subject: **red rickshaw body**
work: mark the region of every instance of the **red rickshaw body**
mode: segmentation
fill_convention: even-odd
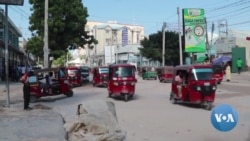
[[[67,78],[69,82],[72,86],[81,86],[82,84],[82,78],[80,68],[75,66],[69,66],[71,67],[66,67],[66,72]]]
[[[30,93],[31,97],[30,98],[30,102],[36,102],[37,99],[43,97],[57,95],[63,94],[69,97],[73,96],[73,93],[72,88],[67,79],[65,71],[65,68],[62,68],[58,67],[60,68],[55,68],[39,69],[34,71],[34,76],[31,77],[30,87]],[[49,85],[48,82],[48,74],[49,72],[53,72],[53,84]],[[46,86],[46,91],[44,88],[45,84]]]
[[[224,74],[224,70],[222,66],[220,65],[212,65],[214,74],[214,78],[217,80],[217,84],[220,84],[222,82]]]
[[[116,64],[114,65],[110,65],[109,68],[109,73],[108,88],[109,97],[115,96],[124,97],[124,100],[127,101],[128,99],[133,97],[135,93],[135,85],[137,81],[135,75],[136,69],[134,65],[126,64]]]
[[[160,67],[158,71],[159,71],[158,76],[158,78],[160,82],[172,82],[173,78],[174,67],[172,66],[163,66],[165,67]]]
[[[172,86],[171,90],[170,99],[173,102],[171,103],[182,102],[196,104],[200,104],[206,108],[207,110],[211,110],[212,106],[213,101],[214,103],[216,88],[217,88],[216,84],[216,80],[213,77],[213,69],[211,65],[184,65],[182,66],[176,66],[174,69],[174,74],[172,82]],[[175,77],[177,73],[178,73],[181,72],[182,76],[182,80],[183,80],[181,84],[175,81]],[[178,95],[178,92],[177,85],[181,86],[181,96]]]
[[[92,82],[93,86],[102,86],[107,87],[108,79],[108,74],[109,68],[106,66],[98,66],[100,67],[95,67],[93,70],[93,78]]]

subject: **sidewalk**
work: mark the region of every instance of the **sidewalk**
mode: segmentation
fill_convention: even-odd
[[[52,109],[39,104],[37,105],[33,105],[33,110],[29,111],[23,110],[23,96],[22,87],[23,87],[22,83],[16,82],[10,82],[9,88],[10,104],[10,108],[5,108],[7,99],[5,88],[6,88],[6,83],[2,81],[0,84],[0,127],[4,127],[0,129],[0,141],[65,141],[66,133],[64,127],[63,128],[64,122],[63,117]]]
[[[231,81],[229,82],[237,83],[241,83],[248,84],[249,83],[250,85],[250,73],[248,72],[242,72],[241,74],[235,73],[231,73]],[[224,80],[222,81],[226,81],[226,77],[224,74]]]
[[[23,87],[22,83],[18,82],[10,82],[9,85],[9,92],[10,100],[10,104],[14,104],[19,103],[23,101],[23,92],[22,87]],[[6,83],[4,81],[0,81],[0,107],[6,105],[7,96],[6,87]]]

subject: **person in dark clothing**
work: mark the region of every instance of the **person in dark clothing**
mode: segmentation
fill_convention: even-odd
[[[29,77],[33,76],[33,74],[34,76],[33,71],[31,71],[23,75],[21,79],[20,78],[20,82],[24,83],[23,84],[23,90],[24,106],[24,110],[30,110],[33,108],[29,107],[30,97],[30,86],[28,81]]]
[[[208,54],[205,54],[205,60],[203,61],[207,62],[211,62],[210,61]]]

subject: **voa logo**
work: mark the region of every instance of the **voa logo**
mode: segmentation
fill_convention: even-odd
[[[226,114],[228,115],[220,114],[216,114],[214,115],[215,117],[217,122],[235,122],[232,114]]]
[[[213,110],[211,114],[211,122],[214,127],[215,128],[220,131],[224,132],[232,130],[237,124],[238,120],[238,115],[235,109],[231,105],[225,104],[221,104],[217,106],[216,106]]]

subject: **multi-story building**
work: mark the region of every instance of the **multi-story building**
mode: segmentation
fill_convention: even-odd
[[[85,30],[89,32],[89,35],[93,35],[98,42],[98,44],[96,45],[92,45],[94,46],[93,50],[89,50],[87,44],[86,47],[85,47],[87,51],[88,60],[95,62],[97,62],[104,56],[105,46],[110,46],[123,47],[130,44],[140,44],[140,41],[144,39],[144,28],[143,26],[128,24],[124,24],[118,23],[114,21],[110,22],[104,22],[88,21],[85,27]],[[90,56],[95,56],[91,60]]]
[[[8,20],[8,52],[9,72],[10,76],[11,74],[13,69],[19,64],[24,63],[25,59],[25,55],[23,51],[20,50],[19,43],[19,37],[23,36],[22,35],[18,28],[15,25],[10,19],[11,18],[7,18]],[[5,17],[3,9],[0,9],[1,13],[0,11],[0,78],[5,79],[5,58],[6,60],[5,53],[5,43],[6,45],[5,38],[6,33],[5,30],[5,26],[6,28],[5,21],[6,17]]]

